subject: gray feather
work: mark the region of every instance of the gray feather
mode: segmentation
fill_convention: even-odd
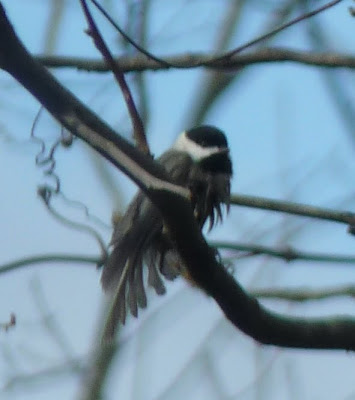
[[[126,265],[128,269],[121,292],[116,298],[117,304],[112,306],[117,308],[113,316],[114,321],[110,323],[110,334],[113,335],[117,320],[124,324],[128,306],[132,315],[137,316],[139,308],[144,308],[147,304],[144,268],[147,269],[146,283],[155,289],[156,293],[160,295],[165,293],[165,288],[162,278],[173,279],[178,275],[182,267],[180,258],[163,232],[163,221],[158,210],[143,193],[139,192],[132,201],[123,217],[115,224],[111,243],[112,251],[104,267],[101,280],[104,290],[114,293],[121,278]],[[175,183],[189,187],[193,196],[192,200],[196,218],[201,228],[209,216],[210,220],[210,228],[217,222],[222,219],[222,212],[221,203],[229,203],[229,175],[218,174],[218,179],[211,174],[206,184],[206,175],[193,161],[187,153],[174,151],[168,151],[157,160],[165,167],[170,177]]]

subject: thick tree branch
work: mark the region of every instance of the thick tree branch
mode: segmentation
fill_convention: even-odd
[[[17,37],[7,19],[3,8],[0,2],[0,67],[9,73],[22,85],[66,128],[73,134],[81,138],[122,171],[144,190],[155,188],[158,192],[162,190],[171,190],[188,199],[189,195],[188,190],[169,183],[165,170],[148,156],[139,151],[101,120],[73,95],[70,91],[66,89],[40,64],[29,54]]]
[[[218,56],[200,53],[189,53],[165,57],[163,58],[169,63],[165,65],[152,59],[140,55],[136,56],[123,56],[114,58],[122,72],[128,72],[157,71],[177,68],[182,69],[191,69],[201,67],[205,67],[209,69],[230,71],[251,65],[267,63],[284,62],[290,62],[319,67],[332,68],[342,68],[355,69],[355,56],[351,55],[331,52],[315,52],[294,50],[290,49],[273,47],[274,48],[265,48],[243,54],[236,55],[226,60],[210,62]],[[81,70],[100,72],[107,72],[111,71],[110,67],[103,59],[88,59],[77,57],[51,56],[36,56],[37,60],[47,67],[54,68],[75,68]]]
[[[253,297],[246,293],[227,271],[217,262],[214,250],[208,246],[194,218],[189,199],[188,191],[170,183],[163,169],[147,156],[140,152],[118,135],[57,82],[41,65],[34,60],[19,41],[7,19],[0,2],[0,66],[7,71],[39,100],[48,111],[73,134],[83,139],[137,183],[145,192],[161,212],[168,231],[193,279],[203,290],[214,298],[230,321],[238,328],[261,343],[288,347],[328,349],[355,349],[355,318],[345,317],[321,318],[291,318],[268,311]]]

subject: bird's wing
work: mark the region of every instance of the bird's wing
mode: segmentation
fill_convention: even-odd
[[[115,315],[112,327],[116,325],[117,319],[124,323],[126,316],[126,304],[128,304],[132,314],[137,317],[138,307],[145,308],[147,303],[143,270],[144,261],[147,260],[148,276],[148,282],[159,295],[165,293],[165,287],[162,281],[159,269],[160,243],[163,222],[159,211],[140,190],[131,202],[126,212],[115,225],[111,242],[112,250],[104,267],[101,279],[104,290],[117,292],[118,285],[122,286],[117,296],[117,303],[114,309]],[[186,153],[173,151],[167,151],[157,161],[164,166],[172,181],[181,185],[185,184],[193,161]]]

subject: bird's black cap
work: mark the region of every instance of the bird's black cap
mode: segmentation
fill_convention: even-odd
[[[193,140],[194,142],[203,147],[228,147],[228,143],[226,137],[223,132],[215,127],[207,125],[204,125],[187,130],[186,133],[189,139]]]

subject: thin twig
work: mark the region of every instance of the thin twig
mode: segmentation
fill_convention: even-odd
[[[353,96],[348,90],[354,86],[347,86],[338,74],[332,74],[328,71],[323,70],[321,73],[325,82],[325,86],[329,93],[329,97],[335,104],[340,117],[340,121],[344,124],[348,134],[354,145],[355,133],[354,127],[355,123],[355,104]],[[313,19],[308,21],[307,27],[307,31],[310,42],[313,46],[313,49],[325,49],[327,50],[334,46],[332,44],[332,36],[328,34],[319,21]],[[308,1],[301,1],[300,5],[308,12]]]
[[[63,375],[67,376],[72,372],[76,373],[76,370],[73,370],[73,367],[71,363],[65,362],[41,369],[31,373],[24,373],[22,372],[17,375],[11,376],[2,386],[2,391],[4,392],[8,391],[22,387],[26,390],[28,390],[29,385],[37,385],[40,383],[46,385],[54,383],[50,378],[58,378],[58,376]],[[85,366],[83,363],[81,372],[84,372]],[[80,360],[77,361],[80,363]]]
[[[249,290],[249,293],[256,297],[263,298],[284,300],[298,302],[303,302],[313,300],[320,300],[327,299],[331,297],[341,297],[339,296],[355,297],[355,285],[346,285],[344,286],[339,286],[335,287],[318,289],[296,288],[275,288],[257,289],[253,289]]]
[[[355,213],[344,211],[335,211],[331,209],[318,207],[286,201],[276,200],[254,196],[242,195],[232,195],[231,200],[231,204],[256,208],[281,212],[319,219],[338,222],[347,224],[349,227],[349,233],[354,234],[355,226]]]
[[[109,375],[111,365],[116,355],[119,353],[121,346],[118,340],[107,343],[102,343],[102,331],[101,327],[106,320],[110,311],[109,304],[108,307],[104,307],[99,317],[97,326],[98,330],[97,334],[95,335],[94,348],[90,355],[88,366],[83,375],[79,391],[75,398],[82,400],[95,400],[104,398],[104,392],[107,386],[106,381]]]
[[[308,13],[302,15],[288,22],[273,30],[250,41],[239,47],[220,56],[210,58],[204,65],[208,65],[217,62],[232,58],[235,55],[254,45],[259,43],[292,26],[302,21],[310,18],[334,6],[343,0],[335,0],[319,8]],[[164,67],[182,68],[180,65],[158,57],[149,52],[137,43],[128,35],[119,26],[96,0],[91,0],[91,1],[122,36],[128,42],[142,54]]]
[[[265,40],[286,29],[302,21],[312,17],[336,5],[343,0],[334,0],[321,7],[308,13],[302,15],[288,22],[273,30],[246,43],[241,46],[237,47],[237,48],[211,60],[210,62],[222,61],[231,57],[239,53],[252,46]]]
[[[128,24],[128,28],[130,33],[134,34],[137,41],[143,47],[147,45],[148,25],[148,21],[149,9],[151,5],[151,1],[143,1],[141,2],[136,2],[130,13]],[[132,83],[135,84],[137,96],[137,104],[144,126],[148,126],[149,124],[151,100],[150,99],[147,82],[149,81],[149,76],[146,74],[139,73],[134,75]],[[132,47],[126,42],[127,50]],[[137,52],[135,51],[129,51],[130,54]]]
[[[13,328],[16,324],[16,315],[13,313],[11,313],[10,316],[9,321],[7,322],[0,323],[0,330],[2,330],[6,332],[11,328]]]
[[[107,249],[105,244],[99,233],[91,227],[87,225],[69,220],[64,216],[59,213],[54,209],[50,203],[51,195],[52,197],[52,192],[45,186],[40,186],[37,190],[38,195],[39,195],[50,214],[59,221],[63,224],[70,227],[76,229],[74,230],[85,232],[89,234],[94,237],[99,245],[101,252],[101,258],[102,262],[106,259],[107,255]]]
[[[83,264],[87,264],[100,265],[102,262],[101,258],[97,256],[78,255],[70,254],[65,254],[55,253],[49,254],[26,257],[11,262],[5,263],[0,266],[0,274],[9,272],[31,265],[38,264],[61,263],[66,264],[71,267],[74,265]]]
[[[187,115],[182,117],[183,125],[190,126],[197,126],[203,123],[207,114],[220,96],[224,92],[233,84],[239,81],[245,69],[241,67],[235,70],[231,73],[223,73],[219,70],[209,69],[207,73],[203,73],[195,90],[191,101],[191,105],[187,110]],[[212,51],[217,54],[225,51],[229,46],[232,39],[233,35],[238,34],[238,29],[240,26],[242,12],[245,8],[246,0],[227,2],[224,7],[223,16],[219,23],[215,43]]]
[[[355,263],[355,256],[336,255],[332,254],[310,252],[306,252],[289,247],[285,248],[274,248],[267,246],[234,242],[212,241],[208,243],[215,248],[222,249],[246,252],[251,256],[260,255],[266,255],[283,259],[288,262],[299,260],[327,263],[344,263],[351,264]]]
[[[60,181],[59,176],[55,173],[56,161],[54,156],[58,148],[62,143],[62,138],[57,139],[47,152],[49,153],[46,154],[47,147],[45,142],[43,139],[36,135],[35,131],[43,110],[43,107],[41,106],[38,111],[32,124],[30,136],[32,141],[39,143],[40,149],[35,158],[36,166],[43,168],[44,175],[53,179],[55,183],[54,187],[47,185],[47,188],[53,192],[58,193],[60,192]]]
[[[53,314],[52,316],[48,307],[48,303],[44,293],[43,288],[39,280],[40,279],[33,279],[30,283],[30,287],[32,292],[33,298],[36,304],[37,309],[41,317],[42,324],[47,333],[49,338],[57,345],[59,349],[63,354],[66,359],[66,362],[71,365],[71,369],[73,372],[80,373],[82,372],[82,366],[80,362],[74,356],[74,351],[67,338],[62,328]]]
[[[93,40],[97,48],[103,56],[105,60],[108,64],[116,80],[120,87],[127,106],[133,127],[133,132],[134,138],[139,149],[146,154],[150,154],[149,147],[146,138],[144,127],[134,101],[130,90],[128,86],[123,73],[116,63],[97,26],[86,3],[86,0],[80,0],[83,10],[89,26],[89,33]]]
[[[175,67],[175,66],[169,62],[163,59],[157,57],[145,49],[135,41],[128,35],[125,32],[112,18],[102,6],[95,0],[90,0],[98,9],[105,17],[114,28],[118,31],[120,35],[138,51],[150,59],[165,67]]]
[[[208,243],[215,248],[233,250],[247,252],[251,255],[267,255],[283,259],[287,261],[292,261],[299,260],[320,262],[333,263],[341,263],[350,264],[355,263],[355,256],[351,256],[327,254],[322,253],[306,252],[289,248],[285,249],[279,249],[270,247],[251,244],[245,244],[236,242],[230,243],[224,242],[212,241]],[[0,265],[0,274],[9,272],[28,266],[37,264],[64,263],[71,267],[78,264],[86,264],[99,265],[103,262],[99,256],[94,256],[67,254],[54,253],[52,254],[40,255],[23,258],[7,263]]]
[[[233,84],[235,94],[239,92],[237,88],[238,84],[247,71],[248,70],[241,65],[240,67],[231,71],[233,73],[219,73],[222,71],[212,71],[215,73],[204,74],[205,78],[202,82],[201,87],[196,91],[196,95],[192,102],[191,110],[188,111],[188,117],[182,120],[188,119],[189,123],[188,126],[193,126],[200,125],[205,119],[208,113],[221,95]],[[267,18],[266,22],[261,28],[257,35],[261,35],[280,25],[286,20],[293,9],[295,2],[294,0],[285,0],[277,13],[273,13]],[[217,57],[224,53],[229,43],[225,42],[222,46],[218,47],[219,43],[215,48],[215,51],[219,53],[214,56]],[[265,46],[270,44],[272,37],[262,43]],[[242,5],[243,1],[239,2],[230,2],[230,4],[238,5]],[[226,28],[221,28],[218,30],[222,31]],[[261,48],[261,42],[257,48]],[[233,15],[232,11],[228,14]]]

